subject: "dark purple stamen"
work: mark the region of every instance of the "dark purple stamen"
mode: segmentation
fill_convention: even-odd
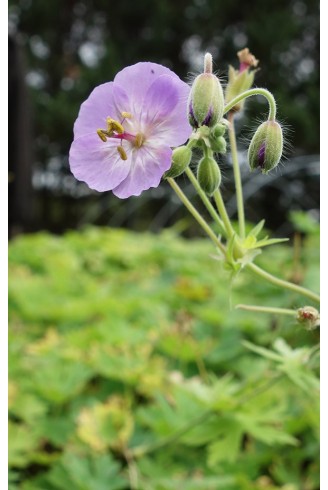
[[[265,154],[265,147],[267,146],[263,142],[259,149],[258,154],[258,166],[263,169],[264,168]]]
[[[207,126],[210,122],[212,118],[213,114],[213,112],[212,108],[210,108],[207,115],[204,120],[203,119],[202,125],[206,125]]]

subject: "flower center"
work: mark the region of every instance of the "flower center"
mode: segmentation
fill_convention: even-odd
[[[97,129],[97,133],[100,139],[104,142],[106,142],[108,138],[112,138],[121,140],[120,144],[117,148],[119,154],[122,160],[127,160],[127,155],[122,145],[123,140],[129,141],[131,144],[137,148],[140,148],[143,144],[145,140],[145,136],[141,133],[138,133],[135,135],[127,133],[122,125],[125,119],[131,119],[133,114],[126,112],[120,112],[123,118],[121,122],[120,122],[109,117],[107,117],[106,121],[107,125],[107,129]]]

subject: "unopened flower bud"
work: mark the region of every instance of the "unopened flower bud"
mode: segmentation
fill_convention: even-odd
[[[224,107],[224,97],[222,87],[219,80],[212,72],[212,57],[208,52],[205,56],[204,69],[204,73],[197,76],[193,83],[189,97],[188,104],[188,113],[190,125],[196,129],[203,125],[211,127],[222,119]]]
[[[211,196],[220,185],[221,181],[221,173],[218,165],[216,161],[211,157],[204,156],[200,161],[198,167],[197,174],[197,178],[201,188],[209,195]]]
[[[226,124],[222,123],[218,123],[212,128],[211,128],[209,136],[209,141],[211,149],[214,153],[226,153],[227,145],[226,141],[223,137],[224,134],[227,128]]]
[[[304,326],[307,330],[313,330],[320,325],[320,316],[318,311],[313,307],[309,306],[304,306],[306,307],[299,308],[297,311],[297,321]]]
[[[210,140],[210,144],[211,148],[214,153],[218,153],[225,154],[227,150],[227,144],[225,139],[221,136],[217,138],[211,137]]]
[[[164,177],[166,178],[168,177],[173,178],[177,177],[183,173],[189,165],[192,157],[192,152],[190,148],[186,146],[181,146],[173,150],[172,157],[172,164],[169,170],[165,173]]]
[[[253,84],[255,74],[257,70],[253,69],[257,67],[259,61],[250,53],[248,48],[244,48],[244,49],[238,52],[237,55],[240,63],[239,70],[237,70],[229,65],[228,82],[225,92],[225,99],[226,103],[228,103],[240,94],[251,88]],[[244,103],[244,101],[241,101],[233,107],[232,111],[236,112],[241,110]]]
[[[211,136],[217,138],[224,135],[226,131],[227,127],[226,124],[221,123],[217,123],[211,130]]]
[[[257,169],[257,168],[261,169],[263,173],[267,173],[278,165],[282,155],[283,145],[283,140],[282,129],[279,123],[273,120],[268,120],[260,125],[256,131],[251,141],[248,151],[248,160],[251,170]]]

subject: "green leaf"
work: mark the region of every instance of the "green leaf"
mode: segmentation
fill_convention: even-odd
[[[297,445],[298,443],[297,439],[285,432],[278,428],[271,425],[264,424],[259,421],[255,413],[251,414],[238,414],[237,419],[244,431],[251,435],[256,439],[260,441],[270,445],[277,444],[284,444]]]
[[[250,236],[257,237],[262,230],[264,226],[265,222],[265,220],[263,219],[253,228],[251,230],[248,234],[248,236]]]
[[[110,456],[106,455],[92,456],[88,458],[66,453],[63,457],[48,474],[47,479],[48,483],[51,484],[54,489],[59,490],[67,489],[74,490],[108,490],[109,481],[111,490],[120,490],[125,489],[127,484],[126,480],[120,473],[120,465],[112,460]]]
[[[289,238],[275,238],[271,239],[265,239],[261,240],[256,243],[256,248],[264,247],[267,246],[281,243],[289,241]]]
[[[92,370],[86,366],[75,362],[65,360],[52,355],[45,358],[36,359],[35,366],[31,375],[30,383],[33,383],[34,390],[44,399],[56,404],[61,404],[71,399],[79,393],[93,374]]]
[[[15,424],[9,421],[8,432],[8,446],[9,450],[8,457],[9,465],[16,467],[22,467],[27,466],[29,462],[31,462],[33,453],[36,449],[38,445],[38,439],[35,432],[27,426],[20,424]]]
[[[283,356],[279,355],[273,351],[254,344],[248,341],[243,341],[242,343],[245,347],[254,352],[268,359],[280,362],[284,360]]]
[[[231,463],[235,462],[238,455],[243,433],[243,429],[237,420],[231,419],[232,420],[226,419],[225,421],[224,428],[218,436],[218,440],[212,443],[208,447],[208,463],[209,467],[216,467],[220,462],[225,461]]]

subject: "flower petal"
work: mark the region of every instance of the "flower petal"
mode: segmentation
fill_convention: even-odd
[[[167,93],[171,93],[175,90],[178,96],[175,104],[171,103],[167,103],[167,107],[171,109],[165,116],[157,118],[153,120],[153,126],[148,139],[150,145],[161,144],[165,144],[174,147],[183,144],[189,137],[192,131],[188,120],[187,109],[187,104],[190,88],[187,84],[183,82],[179,79],[175,80],[171,79],[171,90]],[[148,104],[147,98],[145,98],[144,107]],[[166,100],[164,94],[161,96]]]
[[[145,95],[152,84],[160,75],[168,75],[175,79],[179,79],[177,75],[169,69],[159,64],[148,62],[140,62],[136,64],[125,68],[116,75],[114,79],[115,84],[121,87],[128,95],[130,100],[135,101],[135,110],[142,107]]]
[[[162,75],[154,81],[144,96],[143,113],[144,118],[149,125],[154,121],[161,120],[173,111],[179,100],[179,90],[176,82],[168,75]]]
[[[131,145],[127,143],[125,149],[128,159],[123,161],[120,156],[117,150],[119,140],[109,140],[106,142],[101,141],[96,133],[90,133],[74,140],[71,146],[69,157],[70,168],[76,178],[87,183],[89,187],[100,192],[111,190],[119,185],[127,176],[130,170],[132,159]]]
[[[113,102],[115,106],[116,112],[118,115],[117,119],[122,121],[122,112],[130,112],[131,110],[131,104],[128,96],[124,89],[114,82],[113,85]]]
[[[97,129],[102,128],[106,128],[106,118],[109,116],[115,118],[117,117],[113,96],[113,82],[108,82],[97,87],[93,90],[86,101],[82,104],[76,121],[74,125],[74,137],[76,138],[89,133],[96,132]]]
[[[119,198],[126,198],[132,195],[137,196],[141,194],[141,192],[150,188],[158,186],[165,171],[169,169],[171,164],[172,149],[166,146],[158,148],[152,148],[145,145],[139,149],[137,149],[133,152],[131,168],[129,174],[112,192]]]

